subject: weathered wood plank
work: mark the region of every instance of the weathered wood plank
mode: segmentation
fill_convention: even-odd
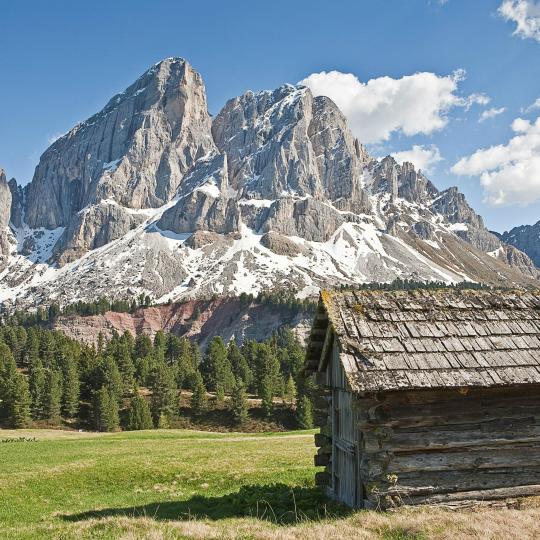
[[[387,472],[399,474],[400,472],[454,470],[518,467],[533,467],[539,464],[539,455],[538,444],[534,443],[530,445],[524,445],[518,444],[499,447],[495,445],[475,448],[464,451],[442,452],[431,452],[407,454],[399,454],[392,457],[388,464]]]
[[[390,491],[399,491],[405,494],[418,495],[489,489],[519,485],[540,484],[540,466],[529,468],[509,468],[454,471],[446,471],[432,472],[428,474],[410,473],[403,473],[399,475],[394,485],[390,484],[384,476],[374,481],[381,492]]]
[[[472,399],[492,398],[498,401],[510,399],[518,397],[530,396],[534,398],[540,396],[540,385],[532,385],[527,387],[490,388],[466,389],[464,394],[462,389],[438,389],[414,390],[381,393],[378,398],[388,403],[393,403],[397,405],[451,402],[453,400],[462,400],[465,394]]]
[[[426,403],[421,406],[414,404],[392,405],[384,403],[365,414],[359,416],[361,429],[369,429],[371,425],[378,424],[385,427],[399,427],[403,428],[412,427],[475,424],[479,422],[496,422],[503,418],[508,421],[523,420],[528,419],[533,426],[540,417],[540,400],[531,396],[525,396],[508,400],[480,400],[463,398],[441,403]]]
[[[540,494],[540,485],[527,485],[525,486],[518,486],[498,488],[474,491],[466,491],[451,493],[422,496],[410,497],[409,504],[437,504],[456,501],[483,500],[504,499],[519,497],[535,496]]]
[[[490,425],[472,425],[473,429],[453,430],[435,430],[430,429],[423,432],[415,431],[407,431],[403,432],[395,430],[390,433],[380,430],[365,432],[363,437],[364,445],[364,452],[375,453],[382,451],[390,451],[395,453],[404,452],[426,451],[441,449],[466,448],[491,445],[503,447],[505,445],[519,443],[537,443],[539,450],[539,462],[540,460],[540,419],[536,425],[530,425],[528,421],[521,422],[520,426],[501,428],[496,425],[494,430],[487,429]]]

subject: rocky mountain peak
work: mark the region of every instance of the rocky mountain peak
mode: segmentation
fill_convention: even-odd
[[[536,265],[540,267],[540,221],[532,225],[524,225],[515,227],[510,230],[505,232],[500,236],[502,241],[513,246],[529,255]]]
[[[248,92],[237,98],[229,100],[213,122],[212,131],[218,149],[229,157],[229,179],[232,187],[263,199],[275,200],[285,195],[327,197],[341,207],[366,209],[365,194],[360,190],[362,165],[367,158],[365,150],[353,137],[341,112],[329,98],[319,97],[315,99],[308,88],[285,85],[273,91]]]
[[[169,200],[176,191],[183,176],[196,160],[214,148],[210,130],[211,121],[208,113],[204,86],[201,76],[183,59],[168,59],[152,67],[123,92],[112,98],[100,112],[75,127],[52,144],[41,158],[33,179],[28,188],[26,221],[31,226],[53,228],[68,225],[74,215],[86,206],[98,203],[104,199],[112,199],[124,206],[136,209],[160,206]]]
[[[373,160],[370,167],[372,178],[372,191],[375,193],[385,192],[390,193],[391,200],[395,200],[398,196],[412,203],[425,204],[438,195],[438,190],[420,171],[416,171],[414,164],[407,162],[403,162],[400,166],[392,155],[388,155],[378,162]]]
[[[101,246],[123,235],[141,221],[129,209],[137,210],[162,206],[174,196],[183,177],[199,158],[215,150],[211,132],[211,121],[207,108],[205,89],[201,76],[183,59],[171,58],[154,65],[123,92],[113,97],[101,111],[77,126],[53,143],[41,158],[33,178],[26,191],[26,221],[30,227],[65,228],[64,232],[55,249],[58,261],[66,262],[81,255],[84,251]],[[103,229],[103,225],[112,219],[116,226]],[[112,201],[117,205],[113,208],[107,201]],[[67,249],[70,255],[64,256]]]
[[[0,168],[0,228],[5,228],[9,225],[11,214],[11,204],[12,200],[11,193],[8,183],[6,179],[6,175],[4,170]]]
[[[464,194],[459,191],[457,187],[453,186],[448,188],[440,193],[436,200],[432,204],[432,208],[443,215],[452,223],[463,223],[471,226],[475,228],[483,229],[485,228],[483,220],[470,206],[466,200]]]
[[[170,58],[157,63],[97,113],[56,141],[43,155],[30,185],[23,191],[13,182],[0,181],[0,205],[10,217],[14,235],[0,222],[0,269],[11,266],[0,278],[2,298],[33,304],[53,298],[60,302],[99,296],[125,297],[143,292],[161,301],[277,288],[297,291],[302,296],[316,293],[318,287],[401,278],[451,281],[468,280],[521,283],[537,278],[538,272],[529,258],[485,229],[482,219],[471,209],[463,195],[454,188],[439,192],[427,177],[410,162],[399,163],[391,156],[375,160],[352,134],[341,111],[329,97],[314,97],[307,87],[284,85],[272,91],[249,92],[228,101],[213,121],[208,114],[203,78],[182,58]]]

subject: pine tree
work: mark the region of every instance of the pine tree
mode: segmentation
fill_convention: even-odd
[[[177,406],[177,389],[173,371],[162,361],[157,363],[151,377],[151,392],[152,390],[151,407],[152,415],[155,423],[157,424],[161,415],[164,415],[170,419],[174,416]]]
[[[40,356],[46,369],[54,369],[57,367],[56,360],[57,353],[56,344],[52,332],[43,332],[40,341]]]
[[[124,387],[121,374],[115,361],[111,356],[107,355],[103,360],[100,366],[101,377],[100,378],[100,385],[106,385],[112,395],[118,403],[120,403],[123,395]]]
[[[218,383],[216,387],[215,394],[216,399],[215,402],[216,405],[220,405],[224,402],[225,398],[225,389],[223,384],[219,383]]]
[[[291,375],[295,378],[297,377],[304,364],[305,352],[301,345],[289,327],[283,327],[277,332],[276,337],[278,348],[278,356],[281,366],[281,371],[287,375]]]
[[[245,359],[248,365],[252,375],[251,380],[247,387],[248,391],[257,392],[258,389],[257,372],[256,368],[257,364],[256,360],[258,348],[258,343],[252,340],[245,339],[243,343],[241,348],[241,352]]]
[[[157,429],[170,429],[170,421],[169,416],[162,412],[159,416],[157,423]]]
[[[131,339],[131,334],[129,334],[129,338],[124,334],[118,344],[116,352],[116,362],[121,376],[122,384],[122,395],[125,396],[129,395],[135,383],[135,369],[132,357]]]
[[[260,396],[262,401],[261,405],[265,416],[270,417],[273,412],[273,395],[272,388],[273,386],[269,377],[265,376],[261,381],[260,392]]]
[[[46,373],[46,378],[44,399],[43,416],[46,419],[53,422],[57,422],[59,420],[61,412],[62,386],[62,377],[60,373],[53,369],[48,369]]]
[[[11,351],[7,345],[2,341],[0,341],[0,380],[9,380],[16,372],[17,368],[15,360]]]
[[[119,419],[118,406],[116,398],[106,386],[102,386],[95,394],[93,408],[95,428],[99,431],[105,432],[117,430],[119,426]]]
[[[175,354],[177,359],[176,366],[176,379],[178,388],[183,389],[193,389],[193,384],[195,376],[195,372],[199,368],[193,365],[192,348],[190,344],[185,338],[177,342],[173,342],[174,350],[171,350],[169,354],[171,355]]]
[[[153,346],[152,341],[148,335],[144,334],[139,334],[135,340],[134,353],[135,358],[143,358],[148,356],[152,354],[153,350]]]
[[[288,402],[292,406],[296,397],[297,390],[296,389],[296,385],[292,376],[293,375],[289,375],[286,382],[284,392],[284,401]]]
[[[154,351],[157,359],[164,360],[166,351],[167,343],[166,337],[163,331],[159,330],[156,334],[154,338]]]
[[[313,414],[312,405],[311,401],[308,396],[302,395],[298,401],[297,405],[296,414],[296,419],[299,429],[309,429],[313,428]]]
[[[229,362],[231,365],[235,379],[240,378],[248,388],[252,383],[253,375],[246,358],[242,353],[234,339],[229,342],[227,349],[227,354]]]
[[[79,408],[80,388],[78,371],[76,361],[71,357],[69,357],[64,360],[63,371],[63,382],[62,405],[63,414],[68,418],[74,418],[77,414]]]
[[[201,366],[201,370],[207,386],[209,390],[217,391],[220,385],[224,393],[229,393],[234,383],[234,377],[231,365],[227,356],[227,350],[221,336],[215,336],[209,345],[205,355]]]
[[[31,357],[29,369],[29,389],[31,397],[31,414],[34,419],[39,419],[44,417],[44,407],[46,388],[46,372],[39,357]]]
[[[38,331],[33,327],[28,330],[27,334],[26,349],[24,354],[25,358],[23,363],[27,366],[31,366],[32,362],[36,361],[39,357],[39,351],[40,347]]]
[[[136,382],[142,386],[148,386],[151,372],[155,363],[154,359],[152,355],[150,355],[140,358],[136,358],[134,363],[135,371],[135,376]]]
[[[17,429],[27,427],[30,421],[30,396],[27,379],[23,374],[16,372],[9,380],[7,385],[9,390],[7,395],[8,407],[8,419],[11,426]]]
[[[191,397],[191,410],[194,415],[200,415],[206,409],[207,405],[207,392],[204,383],[203,379],[199,371],[195,371],[195,383],[192,396]]]
[[[131,402],[127,412],[127,419],[126,430],[145,430],[152,429],[153,426],[150,408],[146,400],[137,392],[131,400]]]
[[[244,383],[241,379],[237,379],[237,380],[232,392],[231,403],[231,410],[235,424],[242,425],[246,423],[248,419],[248,408],[247,395]]]
[[[0,341],[0,418],[5,419],[9,419],[11,414],[11,403],[10,399],[11,395],[11,387],[12,381],[17,372],[16,363],[9,347],[2,341]]]
[[[255,371],[258,393],[261,398],[263,397],[263,380],[265,385],[269,385],[269,390],[266,389],[267,393],[269,391],[273,396],[279,393],[282,385],[282,379],[280,373],[280,367],[279,362],[269,343],[260,343],[257,348],[257,352],[255,360]]]

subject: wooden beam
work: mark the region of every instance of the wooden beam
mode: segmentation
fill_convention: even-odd
[[[319,366],[318,367],[318,371],[323,371],[328,364],[328,357],[330,353],[333,344],[334,336],[334,332],[332,324],[328,324],[325,337],[320,356]]]
[[[319,466],[325,466],[329,464],[331,456],[330,454],[318,454],[314,456],[314,464],[316,467]]]
[[[325,472],[317,472],[315,475],[315,484],[318,486],[329,486],[331,478],[329,473]]]
[[[315,446],[318,447],[322,447],[331,444],[331,438],[326,435],[322,433],[316,433],[314,437],[315,439]]]

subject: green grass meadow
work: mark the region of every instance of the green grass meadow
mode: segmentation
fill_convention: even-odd
[[[313,486],[314,468],[312,464],[314,451],[312,431],[268,435],[218,434],[173,430],[100,434],[21,430],[0,432],[0,479],[0,525],[2,538],[55,538],[60,535],[80,537],[77,525],[91,519],[123,516],[151,518],[157,520],[175,520],[203,518],[222,519],[249,516],[282,523],[296,520],[300,511],[307,518],[317,518],[317,511],[324,511],[324,500]],[[11,441],[20,437],[37,440]]]
[[[533,500],[511,509],[480,509],[472,511],[459,511],[437,508],[402,508],[394,512],[352,511],[329,502],[314,486],[313,455],[315,451],[312,431],[265,434],[213,433],[182,430],[160,430],[103,434],[47,430],[0,430],[0,539],[86,539],[159,540],[193,538],[221,538],[300,540],[364,539],[369,540],[485,539],[494,540],[513,538],[528,540],[540,538],[540,501]]]

